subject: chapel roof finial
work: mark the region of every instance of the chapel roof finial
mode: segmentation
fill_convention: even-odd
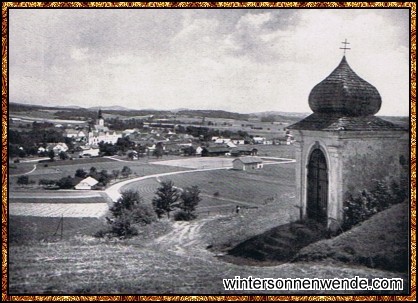
[[[351,50],[351,48],[349,48],[348,49],[347,44],[351,44],[349,42],[348,43],[346,38],[345,41],[340,43],[344,44],[344,47],[341,47],[339,48],[344,50],[344,57],[346,53],[346,50]]]

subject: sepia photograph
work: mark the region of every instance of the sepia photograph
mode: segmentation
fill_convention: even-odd
[[[2,227],[7,227],[7,237],[3,241],[3,271],[7,273],[2,292],[8,299],[23,296],[111,296],[115,295],[194,296],[296,296],[384,296],[416,296],[411,237],[411,198],[411,144],[411,19],[415,25],[415,6],[381,7],[247,7],[241,3],[241,7],[109,7],[37,7],[3,6],[3,75],[3,131],[3,184]]]

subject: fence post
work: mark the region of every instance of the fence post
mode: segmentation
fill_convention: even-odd
[[[63,226],[64,218],[62,213],[61,224],[61,241],[63,237]]]

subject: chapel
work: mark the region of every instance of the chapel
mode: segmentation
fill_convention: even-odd
[[[289,127],[295,137],[296,157],[296,202],[300,208],[301,219],[309,218],[317,221],[330,229],[338,229],[343,222],[343,208],[345,199],[350,195],[372,187],[375,180],[391,179],[399,184],[409,180],[409,134],[407,129],[385,120],[376,116],[382,104],[382,99],[377,89],[371,84],[359,77],[349,65],[345,56],[331,74],[313,88],[309,96],[309,105],[313,113],[304,119]]]

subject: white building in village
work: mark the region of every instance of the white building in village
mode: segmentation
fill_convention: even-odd
[[[80,190],[91,190],[93,187],[94,186],[98,184],[99,182],[95,179],[89,176],[78,183],[75,187],[75,189]]]
[[[99,110],[96,125],[94,125],[94,130],[90,130],[88,134],[88,145],[92,146],[96,146],[101,142],[115,144],[119,138],[122,138],[122,133],[114,131],[109,130],[109,128],[104,125],[104,118],[103,118],[101,110]]]
[[[233,161],[233,169],[246,171],[255,169],[259,169],[263,168],[263,162],[259,157],[253,156],[248,156],[244,157],[240,157],[234,160]]]

